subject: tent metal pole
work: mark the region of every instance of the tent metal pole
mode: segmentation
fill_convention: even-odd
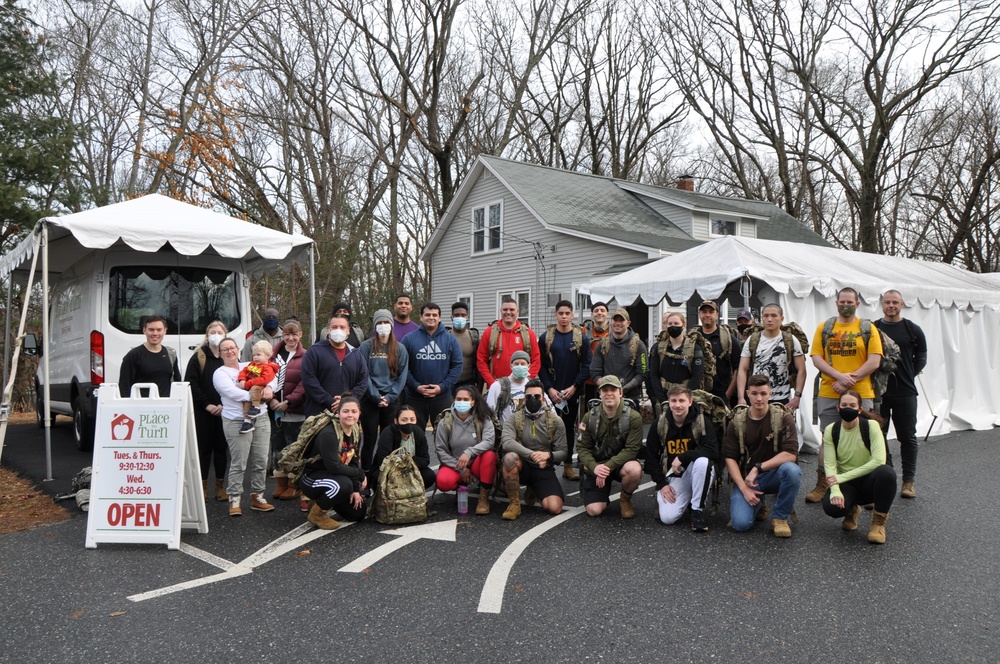
[[[4,385],[3,398],[3,403],[0,407],[0,457],[2,457],[3,446],[6,433],[13,387],[17,374],[17,368],[20,355],[20,350],[24,336],[24,330],[27,320],[27,313],[30,301],[30,292],[34,283],[34,278],[40,243],[40,237],[32,256],[31,266],[28,276],[21,316],[18,328],[18,333],[11,357],[12,364],[9,379]],[[13,279],[12,274],[8,277]]]
[[[310,340],[318,338],[316,311],[316,298],[315,275],[315,242],[309,246],[310,288],[310,307],[311,317]]]
[[[45,219],[41,223],[42,229],[41,241],[42,257],[42,330],[43,348],[42,361],[45,380],[43,388],[44,394],[44,420],[46,463],[46,481],[53,480],[51,446],[51,410],[49,353],[44,351],[50,338],[49,321],[49,226]]]
[[[12,317],[10,312],[12,297],[12,287],[13,275],[8,275],[5,312],[5,317],[4,360],[2,384],[6,386],[9,374],[9,369],[11,356],[10,349],[10,330]]]

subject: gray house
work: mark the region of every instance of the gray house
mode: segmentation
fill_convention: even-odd
[[[451,303],[464,300],[470,307],[471,325],[483,329],[498,317],[501,298],[509,294],[519,302],[521,319],[538,331],[554,321],[554,305],[560,298],[576,302],[577,322],[589,318],[589,299],[578,292],[582,284],[612,275],[728,234],[828,246],[824,239],[772,203],[705,195],[694,192],[692,179],[683,176],[676,188],[657,187],[606,177],[523,163],[481,155],[430,237],[421,257],[430,267],[432,299],[443,307],[447,322]],[[666,303],[629,306],[633,327],[644,339],[655,335]],[[724,307],[721,317],[731,319],[736,312]]]

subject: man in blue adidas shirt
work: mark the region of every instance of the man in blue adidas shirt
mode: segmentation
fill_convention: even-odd
[[[401,342],[409,354],[410,359],[406,390],[408,403],[416,409],[418,427],[424,429],[428,421],[434,421],[440,413],[451,405],[452,389],[462,372],[463,358],[460,343],[441,324],[441,308],[433,302],[421,306],[421,326],[416,330],[407,334]]]

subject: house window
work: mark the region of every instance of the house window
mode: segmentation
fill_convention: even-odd
[[[591,307],[591,300],[590,296],[576,291],[575,311],[579,312],[583,314],[590,311]]]
[[[518,320],[527,325],[530,325],[530,290],[513,291],[499,292],[497,299],[497,319],[500,319],[500,309],[502,301],[508,296],[512,298],[517,302],[519,311]]]
[[[737,221],[714,218],[710,219],[710,234],[713,236],[733,236],[737,235],[738,229]]]
[[[473,223],[473,253],[485,253],[502,250],[502,202],[498,202],[474,209],[472,213]]]

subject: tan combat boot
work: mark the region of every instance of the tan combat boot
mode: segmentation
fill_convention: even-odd
[[[521,509],[519,491],[519,487],[512,491],[508,490],[509,504],[507,508],[502,515],[502,520],[515,520],[521,515]]]
[[[906,481],[908,482],[903,482],[900,494],[900,497],[907,499],[915,499],[915,493],[914,482],[910,481]]]
[[[317,503],[313,502],[307,517],[308,521],[318,528],[326,530],[334,530],[341,526],[339,522],[331,518]]]
[[[846,531],[855,531],[858,527],[858,520],[861,514],[862,509],[860,505],[855,505],[847,516],[846,515],[842,522],[842,529]]]
[[[635,517],[636,513],[631,501],[632,494],[621,490],[619,502],[621,517],[624,519],[631,519]]]
[[[791,538],[792,532],[787,520],[778,518],[772,518],[772,529],[775,537],[782,538]]]
[[[218,478],[215,481],[215,497],[217,501],[223,502],[228,501],[228,496],[225,491],[224,486],[224,479]]]
[[[828,486],[823,468],[817,468],[817,483],[814,489],[804,497],[807,503],[817,503],[821,502],[828,488]]]
[[[885,524],[888,518],[888,513],[873,511],[872,516],[872,520],[868,536],[869,543],[876,544],[884,544],[886,540]]]
[[[490,513],[489,494],[489,488],[481,486],[479,494],[479,497],[475,513],[477,515],[487,515]]]

